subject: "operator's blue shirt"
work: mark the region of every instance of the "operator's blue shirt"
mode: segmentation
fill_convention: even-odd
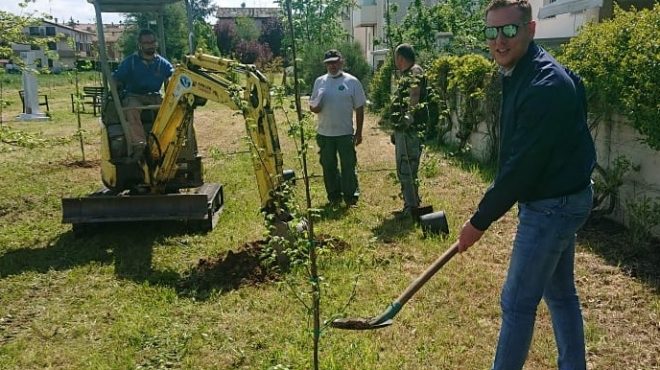
[[[123,60],[120,64],[118,68],[113,74],[114,78],[123,83],[125,91],[131,94],[145,95],[159,93],[160,89],[163,84],[173,73],[173,68],[172,64],[158,54],[155,55],[153,60],[149,61],[142,58],[138,53],[134,53]]]

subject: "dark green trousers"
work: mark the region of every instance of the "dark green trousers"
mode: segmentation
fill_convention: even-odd
[[[338,136],[334,137],[317,135],[317,143],[319,147],[319,154],[328,201],[333,202],[341,201],[342,197],[347,204],[353,204],[357,201],[358,189],[358,183],[356,171],[357,158],[352,135]]]
[[[404,209],[409,209],[420,207],[420,201],[418,185],[418,173],[422,149],[421,141],[416,132],[412,132],[394,131],[395,153],[397,174],[401,187],[401,191],[404,201]]]

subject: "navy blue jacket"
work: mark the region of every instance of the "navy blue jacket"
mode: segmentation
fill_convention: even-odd
[[[517,202],[525,202],[568,195],[582,190],[589,185],[591,174],[596,162],[594,143],[587,125],[586,97],[584,87],[579,77],[560,64],[544,50],[532,42],[524,56],[519,60],[510,76],[502,78],[502,100],[500,122],[500,148],[496,178],[486,192],[470,222],[476,228],[483,231],[504,214]]]

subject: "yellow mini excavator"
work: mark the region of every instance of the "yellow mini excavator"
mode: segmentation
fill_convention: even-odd
[[[204,105],[209,99],[242,111],[246,124],[262,210],[285,217],[278,209],[275,192],[292,172],[284,173],[278,135],[270,100],[269,81],[252,65],[244,65],[234,61],[200,53],[189,54],[177,65],[168,83],[160,106],[147,106],[142,108],[142,120],[147,136],[147,146],[143,155],[135,156],[125,139],[128,127],[117,89],[109,80],[110,72],[105,51],[101,17],[101,12],[131,12],[144,10],[153,11],[177,0],[87,0],[95,5],[100,56],[106,90],[101,121],[101,175],[104,188],[85,197],[62,198],[63,222],[73,224],[74,231],[90,224],[133,221],[177,220],[195,224],[205,230],[213,229],[224,203],[223,187],[218,183],[204,183],[201,157],[198,153],[192,114],[196,107]]]

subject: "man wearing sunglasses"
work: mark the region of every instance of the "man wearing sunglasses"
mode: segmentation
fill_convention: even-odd
[[[527,0],[493,0],[486,9],[486,25],[484,32],[491,54],[502,71],[502,100],[500,120],[500,147],[497,176],[481,200],[475,213],[464,225],[459,235],[459,251],[463,252],[479,240],[487,228],[504,214],[517,202],[519,221],[507,275],[501,295],[502,321],[493,369],[522,370],[531,343],[537,307],[542,297],[550,310],[558,353],[558,369],[586,369],[583,322],[574,279],[575,233],[587,219],[592,203],[591,173],[595,164],[595,147],[586,123],[586,99],[583,85],[578,77],[560,64],[533,41],[536,25],[531,16],[531,6]]]

